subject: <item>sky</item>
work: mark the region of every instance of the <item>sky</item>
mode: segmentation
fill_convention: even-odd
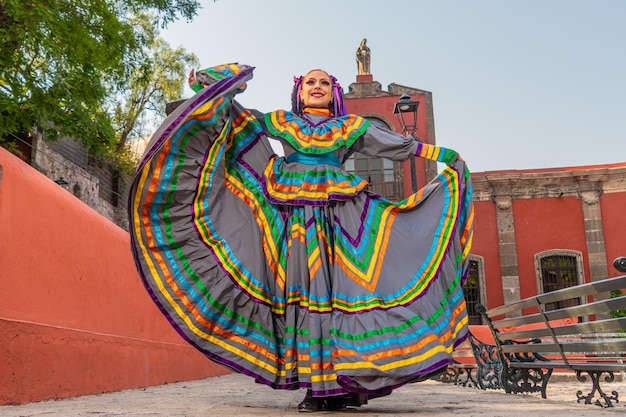
[[[255,66],[254,77],[237,100],[244,106],[265,111],[289,108],[294,75],[302,75],[312,68],[322,68],[336,76],[346,92],[357,76],[355,52],[364,37],[371,51],[371,73],[386,91],[389,84],[395,83],[432,92],[436,143],[459,152],[473,172],[519,169],[552,168],[618,163],[626,160],[626,0],[322,0],[310,1],[288,0],[204,0],[202,9],[192,22],[178,21],[161,31],[161,36],[173,47],[181,47],[197,56],[202,68],[232,62]]]

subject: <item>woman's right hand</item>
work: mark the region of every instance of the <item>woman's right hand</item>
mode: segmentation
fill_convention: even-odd
[[[192,68],[188,76],[188,83],[190,87],[197,83],[196,73],[195,69]]]

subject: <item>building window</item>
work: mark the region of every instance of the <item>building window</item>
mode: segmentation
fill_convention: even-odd
[[[400,174],[402,170],[401,165],[384,158],[369,157],[359,153],[355,153],[344,162],[344,169],[355,174],[368,181],[368,190],[377,194],[387,199],[397,201],[403,199],[402,182],[402,177]],[[377,118],[369,117],[368,120],[373,124],[380,128],[389,129],[386,123]]]
[[[466,281],[463,287],[463,292],[467,307],[468,319],[470,325],[478,325],[482,324],[482,319],[480,314],[475,311],[476,304],[480,303],[486,306],[486,302],[482,283],[484,283],[483,262],[481,258],[474,256],[470,256],[469,269]]]
[[[344,168],[346,171],[355,173],[362,178],[368,181],[368,189],[373,192],[389,200],[401,200],[401,187],[396,180],[395,162],[382,158],[369,157],[359,153],[355,153],[345,161]]]
[[[538,278],[538,288],[541,293],[546,293],[579,285],[583,282],[582,256],[579,252],[571,251],[549,251],[536,255],[535,260]],[[579,305],[584,301],[579,298],[574,298],[547,304],[545,305],[546,311],[558,309],[571,306]]]

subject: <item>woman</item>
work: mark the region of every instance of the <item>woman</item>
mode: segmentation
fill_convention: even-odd
[[[294,80],[291,112],[281,110],[265,114],[245,109],[234,100],[252,76],[252,67],[230,64],[203,70],[190,80],[198,92],[170,115],[153,137],[132,184],[130,196],[131,239],[138,270],[150,295],[182,336],[211,359],[277,389],[307,388],[307,395],[298,407],[300,411],[315,411],[361,405],[404,384],[425,380],[447,368],[453,347],[467,336],[467,317],[461,287],[465,277],[472,230],[471,188],[465,163],[451,150],[421,143],[389,131],[380,130],[359,116],[345,114],[342,90],[335,78],[318,69]],[[367,181],[342,169],[341,164],[354,152],[404,161],[412,154],[450,164],[431,183],[402,202],[391,202],[367,191]],[[286,156],[274,155],[268,137],[281,141]]]

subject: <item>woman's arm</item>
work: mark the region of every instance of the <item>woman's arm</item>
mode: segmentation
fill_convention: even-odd
[[[413,136],[404,136],[396,132],[370,125],[365,132],[354,144],[354,151],[361,153],[368,156],[386,158],[395,161],[405,161],[412,155],[416,155],[417,143]]]
[[[193,68],[188,75],[188,84],[196,93],[220,80],[239,74],[243,69],[254,68],[246,65],[232,64],[224,64],[197,71]],[[243,92],[246,88],[246,82],[237,88],[237,93]]]
[[[458,153],[454,150],[434,145],[424,143],[416,140],[414,136],[410,135],[406,137],[396,132],[370,125],[366,131],[355,143],[353,149],[356,151],[368,156],[386,158],[395,161],[405,161],[411,156],[415,156],[449,164],[458,158]]]

